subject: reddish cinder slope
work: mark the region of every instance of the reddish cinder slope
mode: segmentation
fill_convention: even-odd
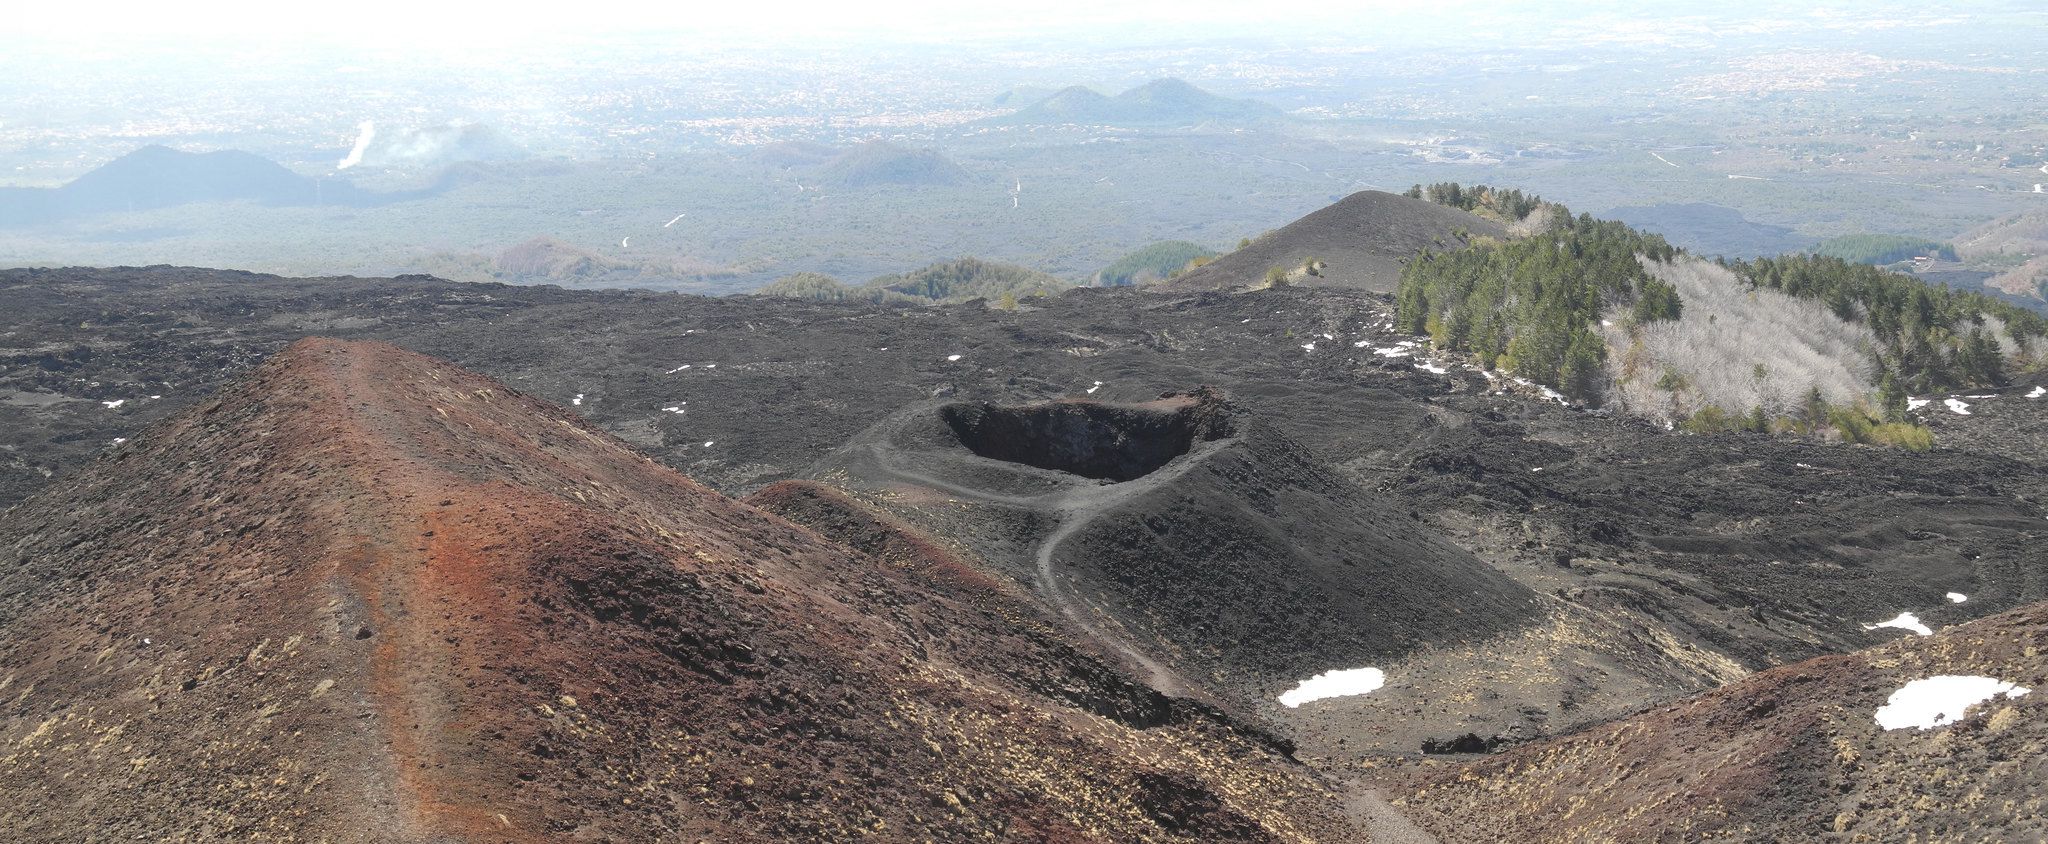
[[[1349,840],[1321,787],[1300,769],[1214,713],[1178,704],[1147,720],[1141,698],[1092,707],[1090,689],[1132,689],[1121,677],[1062,680],[1083,658],[1037,636],[1003,634],[1008,618],[1037,616],[1006,593],[967,603],[899,568],[712,492],[639,456],[565,412],[445,363],[382,345],[308,339],[270,360],[241,383],[0,518],[0,828],[9,840],[404,842],[950,840]]]
[[[1478,762],[1429,770],[1410,779],[1403,803],[1413,819],[1446,842],[1839,841],[2048,841],[2048,602],[1860,652],[1826,657],[1767,671],[1720,689],[1560,739],[1528,745]],[[1986,676],[2031,690],[2022,697],[1998,697],[1963,710],[1955,723],[1930,729],[1882,729],[1873,714],[1908,682],[1942,675]]]

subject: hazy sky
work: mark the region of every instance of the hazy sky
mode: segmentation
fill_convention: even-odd
[[[987,36],[1092,26],[1122,26],[1156,23],[1215,28],[1283,21],[1302,23],[1382,19],[1385,15],[1443,11],[1476,4],[1460,0],[1263,0],[1259,2],[1204,0],[1010,0],[1006,2],[963,2],[959,0],[717,0],[508,0],[491,4],[380,0],[355,0],[330,4],[279,3],[274,0],[110,0],[91,3],[30,3],[9,13],[5,27],[41,37],[68,37],[83,33],[164,34],[237,37],[328,35],[340,40],[398,42],[456,37],[499,38],[546,37],[566,31],[591,34],[655,31],[699,31],[709,33],[840,33],[852,35],[926,37],[953,35]],[[1476,5],[1500,7],[1520,4],[1495,2]]]
[[[326,5],[258,0],[104,0],[21,3],[0,22],[0,44],[9,38],[90,43],[124,35],[157,44],[214,40],[231,44],[290,39],[375,47],[492,48],[525,42],[558,42],[573,36],[660,35],[733,44],[801,45],[806,40],[984,41],[1089,35],[1118,40],[1252,35],[1313,40],[1335,37],[1380,44],[1493,38],[1517,41],[1548,36],[1609,40],[1618,33],[1643,42],[1671,32],[1737,33],[1764,30],[1791,38],[1803,30],[1967,23],[1982,14],[2032,9],[2039,0],[1977,0],[1955,3],[1866,0],[1787,4],[1773,0],[1547,0],[1048,0],[503,0],[489,4],[438,0],[349,0]]]

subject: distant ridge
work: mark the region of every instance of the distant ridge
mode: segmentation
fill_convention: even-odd
[[[1273,268],[1290,272],[1290,282],[1310,286],[1338,286],[1392,293],[1398,286],[1403,262],[1427,249],[1460,249],[1471,236],[1506,237],[1506,230],[1497,223],[1451,207],[1378,191],[1361,191],[1251,241],[1241,248],[1155,287],[1160,290],[1242,289],[1260,283]],[[1296,270],[1311,259],[1324,263],[1316,276],[1309,276]]]
[[[1229,98],[1210,93],[1182,80],[1168,78],[1154,81],[1110,97],[1083,86],[1072,86],[992,122],[1016,125],[1070,124],[1153,125],[1214,121],[1249,122],[1279,119],[1285,114],[1275,106],[1253,100]]]
[[[193,153],[153,144],[124,155],[57,188],[0,188],[0,227],[34,226],[92,214],[149,210],[203,202],[243,201],[273,206],[369,206],[415,198],[431,191],[385,194],[363,191],[344,179],[306,177],[256,154],[233,150]]]

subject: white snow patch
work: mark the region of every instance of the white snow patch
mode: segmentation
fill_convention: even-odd
[[[714,446],[714,441],[705,441],[702,447],[708,448]]]
[[[1931,636],[1934,632],[1921,622],[1913,612],[1902,612],[1897,617],[1880,623],[1863,625],[1864,630],[1872,630],[1884,628],[1896,628],[1910,631],[1922,636]]]
[[[2048,386],[2037,386],[2024,397],[2031,399],[2038,399],[2048,394]]]
[[[1958,415],[1971,415],[1968,404],[1957,399],[1953,398],[1945,399],[1945,404],[1949,410]]]
[[[1445,368],[1431,363],[1424,362],[1415,364],[1417,368],[1429,372],[1436,374],[1447,374],[1448,370]]]
[[[1907,402],[1909,410],[1917,410],[1931,403],[1931,399],[1913,398],[1909,398]]]
[[[125,398],[120,400],[104,401],[100,402],[108,409],[118,409],[126,402]]]
[[[1407,350],[1397,346],[1393,347],[1375,348],[1374,351],[1378,356],[1389,358],[1397,358],[1409,356],[1411,353]]]
[[[1384,674],[1379,668],[1366,668],[1334,670],[1322,673],[1300,683],[1294,688],[1278,697],[1280,704],[1295,709],[1305,703],[1332,697],[1364,695],[1383,687],[1385,679]]]
[[[692,365],[686,364],[667,371],[663,374],[673,374],[693,368]]]
[[[117,437],[112,439],[111,445],[118,446],[128,441],[127,438],[121,437]]]
[[[1094,381],[1092,386],[1085,391],[1087,394],[1092,394],[1098,390],[1105,383],[1100,381]]]
[[[954,354],[948,356],[945,360],[948,362],[956,362],[962,358],[962,355],[958,354]]]
[[[680,415],[686,413],[685,409],[680,406],[671,406],[661,408],[661,411]]]
[[[1307,352],[1313,353],[1316,343],[1313,341],[1302,345],[1302,348]]]
[[[1966,602],[1969,598],[1964,593],[1954,592],[1947,592],[1946,599],[1952,603],[1958,604]]]
[[[1926,730],[1953,723],[1963,717],[1969,708],[2001,696],[2012,699],[2027,695],[2031,690],[1992,677],[1964,675],[1941,675],[1909,682],[1890,695],[1886,704],[1874,711],[1874,718],[1884,730],[1911,728]]]
[[[572,406],[582,406],[586,394],[581,393],[577,393],[572,399]]]

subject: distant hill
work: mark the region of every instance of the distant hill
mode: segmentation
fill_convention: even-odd
[[[1462,247],[1470,237],[1506,237],[1507,231],[1501,224],[1454,208],[1379,191],[1361,191],[1258,238],[1239,249],[1155,287],[1162,290],[1240,289],[1256,285],[1274,268],[1292,271],[1312,259],[1323,262],[1319,276],[1296,275],[1292,282],[1312,286],[1338,286],[1390,292],[1398,287],[1403,262],[1427,249],[1444,250]]]
[[[1158,80],[1111,97],[1081,86],[1070,87],[991,122],[1014,125],[1068,124],[1149,125],[1197,123],[1206,121],[1249,122],[1278,119],[1284,115],[1278,107],[1252,100],[1227,98],[1204,91],[1182,80],[1169,78]]]
[[[1180,240],[1170,240],[1157,242],[1124,256],[1097,273],[1092,280],[1096,286],[1114,286],[1141,285],[1162,281],[1187,268],[1195,261],[1214,257],[1217,253],[1198,244]]]
[[[843,151],[825,163],[821,172],[827,182],[843,187],[861,187],[879,185],[942,185],[957,184],[967,179],[967,172],[940,152],[932,149],[915,149],[886,141],[870,141]]]
[[[273,206],[369,206],[416,197],[418,193],[382,194],[363,191],[344,179],[305,177],[259,155],[231,150],[195,154],[153,144],[120,157],[58,188],[0,188],[0,227],[34,226],[97,213],[141,211],[204,202],[241,201]]]
[[[997,300],[1006,295],[1018,298],[1048,295],[1074,287],[1071,283],[1045,273],[1019,266],[969,257],[930,265],[910,272],[879,277],[859,286],[846,285],[827,275],[805,272],[785,277],[756,292],[761,296],[829,301],[868,301],[880,303],[926,304],[968,301],[977,298]]]

